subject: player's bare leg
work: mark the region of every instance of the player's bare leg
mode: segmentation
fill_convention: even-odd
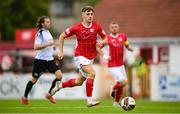
[[[94,84],[95,72],[92,66],[90,65],[84,65],[86,66],[82,66],[82,70],[87,74],[86,87],[87,101],[87,107],[90,107],[95,106],[100,104],[100,102],[98,101],[93,100],[92,98],[93,84]]]
[[[81,86],[86,79],[87,78],[85,78],[81,75],[80,74],[77,78],[73,78],[68,80],[64,82],[56,82],[56,86],[52,89],[51,94],[53,95],[57,92],[64,88],[77,86]]]

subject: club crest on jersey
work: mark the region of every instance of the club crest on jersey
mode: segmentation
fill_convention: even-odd
[[[94,32],[94,29],[92,28],[91,27],[90,32]]]
[[[122,42],[122,38],[120,38],[122,37],[118,38],[118,41]]]

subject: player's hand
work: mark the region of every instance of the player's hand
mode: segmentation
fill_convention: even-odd
[[[104,42],[100,41],[96,43],[96,47],[97,46],[101,48],[105,45],[102,43]]]
[[[109,61],[110,59],[111,61],[111,56],[107,55],[103,55],[103,58]]]
[[[47,46],[51,46],[54,45],[54,41],[53,40],[49,40],[51,41],[48,41]]]
[[[60,64],[60,60],[58,56],[58,53],[53,53],[53,55],[56,65],[59,65]]]
[[[64,55],[64,53],[60,52],[58,55],[58,59],[61,60],[63,59]]]
[[[129,50],[127,51],[133,52],[134,51],[132,47],[128,45],[127,49]]]

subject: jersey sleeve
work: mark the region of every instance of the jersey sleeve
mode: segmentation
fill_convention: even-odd
[[[129,41],[127,39],[124,43],[125,46],[128,46],[129,45]]]
[[[50,32],[42,32],[43,37],[44,36],[46,36],[46,38],[50,39],[49,40],[53,39],[53,38]]]
[[[124,45],[127,46],[129,45],[129,41],[127,40],[127,36],[124,34],[122,34],[123,39],[124,41]]]
[[[74,25],[75,26],[72,26],[68,28],[63,32],[69,37],[76,33],[76,28],[78,28]]]
[[[97,28],[98,34],[99,34],[101,38],[105,37],[106,35],[105,31],[102,29],[101,25],[97,23]]]
[[[42,42],[42,37],[39,31],[36,35],[35,39],[34,44],[41,44]]]

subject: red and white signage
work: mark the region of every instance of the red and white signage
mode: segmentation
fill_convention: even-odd
[[[34,41],[35,36],[37,31],[36,29],[17,29],[15,33],[15,41],[18,43],[33,43]]]

